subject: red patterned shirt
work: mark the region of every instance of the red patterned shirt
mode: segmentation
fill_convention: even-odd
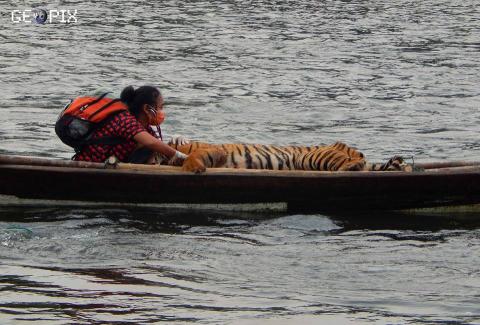
[[[126,140],[120,144],[113,145],[103,144],[96,144],[86,145],[81,152],[74,156],[74,160],[88,161],[93,162],[103,162],[113,155],[115,155],[121,162],[127,162],[129,157],[137,147],[137,142],[133,140],[133,136],[145,130],[155,137],[155,134],[151,128],[145,128],[130,112],[126,111],[118,114],[112,119],[94,132],[92,139],[98,139],[106,136],[111,137],[118,137]]]

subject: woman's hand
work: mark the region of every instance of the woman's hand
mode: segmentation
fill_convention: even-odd
[[[179,151],[176,151],[175,155],[168,161],[168,165],[178,166],[182,166],[184,161],[188,156]]]
[[[174,149],[160,140],[154,137],[147,132],[143,131],[134,136],[134,140],[139,144],[152,150],[153,151],[158,153],[169,158],[168,165],[178,166],[182,166],[184,161],[188,156],[179,151]]]

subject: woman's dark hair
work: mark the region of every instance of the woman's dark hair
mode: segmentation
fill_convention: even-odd
[[[127,86],[122,90],[120,97],[121,101],[125,103],[128,107],[130,112],[137,118],[140,113],[144,104],[154,106],[155,108],[158,97],[162,95],[159,90],[155,87],[151,86],[142,86],[136,89],[132,86]]]

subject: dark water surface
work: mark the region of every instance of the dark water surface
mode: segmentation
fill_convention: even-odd
[[[359,148],[372,160],[382,160],[399,153],[420,160],[480,159],[480,3],[476,1],[171,1],[50,1],[46,9],[77,9],[77,24],[12,24],[11,11],[37,7],[39,2],[2,0],[0,4],[0,153],[70,158],[72,151],[58,141],[53,130],[54,119],[69,98],[104,86],[119,91],[126,85],[156,84],[162,89],[168,106],[164,131],[213,142],[248,142],[286,144],[321,144],[341,140]],[[220,212],[134,209],[124,210],[85,208],[0,208],[0,323],[14,324],[36,320],[51,323],[119,323],[178,322],[253,324],[326,323],[417,323],[480,324],[480,230],[478,225],[432,224],[412,225],[408,220],[400,225],[384,222],[393,216],[383,216],[382,223],[354,223],[319,215],[233,214]]]
[[[479,302],[480,286],[479,269],[480,229],[409,229],[408,223],[395,229],[363,229],[345,222],[318,215],[279,215],[266,219],[254,214],[225,215],[219,212],[124,210],[105,210],[37,208],[13,209],[5,208],[0,211],[0,248],[1,268],[0,283],[0,320],[50,320],[58,322],[100,323],[105,320],[138,323],[169,321],[252,324],[266,321],[291,323],[327,321],[331,323],[476,323],[480,321]]]

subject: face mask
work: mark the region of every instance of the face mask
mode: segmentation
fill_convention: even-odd
[[[159,125],[164,122],[165,118],[165,113],[164,111],[160,111],[156,113],[156,120],[155,118],[156,125]]]
[[[154,119],[153,124],[155,125],[159,125],[164,122],[165,118],[165,113],[163,110],[159,111],[157,111],[153,109],[149,109],[152,114],[154,114]]]

